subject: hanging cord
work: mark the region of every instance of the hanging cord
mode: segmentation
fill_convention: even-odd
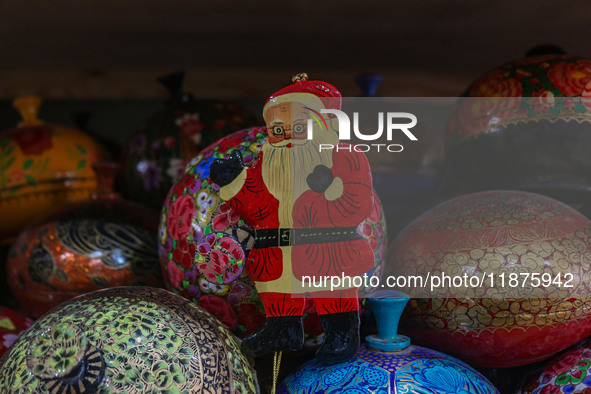
[[[275,394],[276,392],[277,382],[280,368],[282,353],[281,351],[274,353],[273,370],[273,378],[272,385],[271,394]]]

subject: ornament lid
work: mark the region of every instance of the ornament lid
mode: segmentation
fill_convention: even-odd
[[[355,79],[355,81],[360,88],[362,92],[362,97],[376,97],[376,93],[379,86],[382,83],[383,79],[381,75],[373,73],[365,73],[358,75]]]
[[[92,164],[91,166],[96,176],[97,180],[98,188],[96,192],[92,193],[91,199],[113,199],[120,198],[120,195],[114,191],[114,182],[120,167],[119,164],[108,161],[100,161]]]
[[[410,297],[406,294],[398,291],[390,290],[385,290],[376,292],[368,296],[370,306],[376,318],[378,333],[377,335],[370,335],[366,337],[366,346],[372,349],[388,352],[400,351],[405,349],[410,346],[410,338],[403,335],[398,335],[398,324],[403,311]]]
[[[44,124],[43,120],[39,119],[38,116],[39,109],[42,103],[42,99],[39,96],[32,95],[28,96],[22,96],[17,98],[13,101],[13,105],[19,112],[23,120],[18,124],[18,127],[25,127],[42,125]]]
[[[185,76],[185,70],[179,70],[163,76],[158,78],[158,82],[167,89],[171,97],[171,101],[174,103],[179,101],[182,103],[187,103],[195,99],[193,97],[190,93],[186,93],[183,88],[183,84]]]
[[[543,56],[548,55],[565,55],[567,54],[565,50],[558,46],[550,44],[541,44],[531,48],[526,52],[525,57]]]
[[[27,353],[27,365],[32,374],[36,377],[43,380],[59,379],[67,378],[72,379],[81,375],[81,371],[84,366],[84,361],[89,345],[88,339],[79,327],[68,323],[60,323],[43,331],[31,345]]]

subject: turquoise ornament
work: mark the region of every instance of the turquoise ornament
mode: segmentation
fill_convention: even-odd
[[[295,393],[302,394],[323,393],[386,394],[390,393],[405,394],[499,394],[498,390],[483,376],[465,363],[448,355],[426,348],[412,345],[407,337],[397,334],[398,324],[401,314],[409,298],[406,294],[394,291],[376,292],[368,298],[378,324],[378,334],[366,338],[366,343],[360,347],[355,357],[347,362],[326,367],[314,360],[306,364],[300,369],[288,376],[278,387],[277,393]],[[383,349],[398,349],[390,351]]]

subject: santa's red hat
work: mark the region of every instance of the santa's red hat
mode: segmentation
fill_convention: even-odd
[[[334,86],[326,82],[320,81],[309,81],[307,73],[296,74],[292,79],[293,83],[272,94],[267,100],[263,112],[265,112],[267,108],[277,102],[281,101],[280,97],[288,94],[309,95],[317,97],[322,101],[324,108],[329,109],[335,109],[340,110],[342,103],[342,95]]]

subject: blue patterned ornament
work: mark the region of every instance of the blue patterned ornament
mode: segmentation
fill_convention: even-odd
[[[452,357],[430,349],[412,345],[407,337],[397,334],[398,321],[409,297],[402,293],[394,291],[386,291],[373,294],[368,298],[378,324],[378,335],[366,337],[366,344],[361,346],[354,358],[347,362],[326,367],[314,360],[306,364],[299,370],[287,377],[277,389],[277,393],[307,394],[318,393],[385,394],[389,393],[408,394],[499,394],[498,390],[483,376],[466,364]],[[386,349],[399,349],[390,351]]]

